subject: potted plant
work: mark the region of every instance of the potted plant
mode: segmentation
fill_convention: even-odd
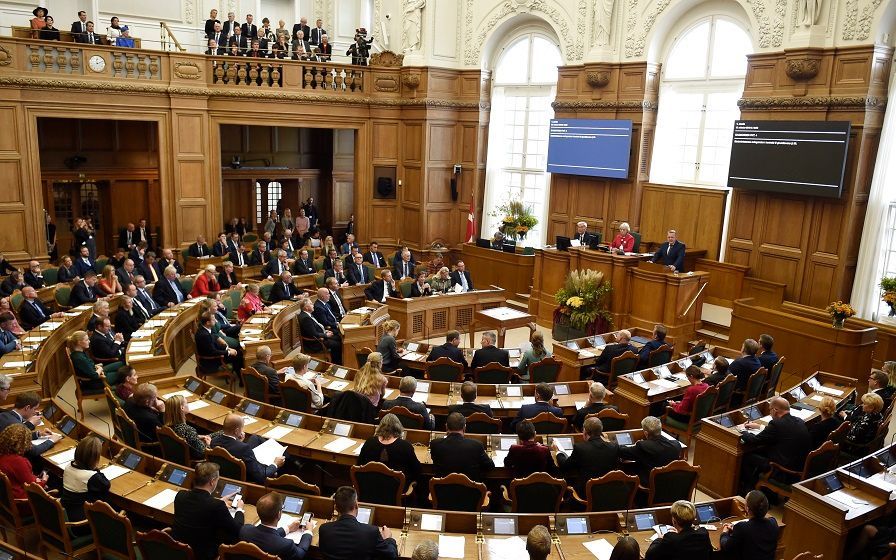
[[[558,304],[554,314],[554,328],[553,337],[557,340],[566,340],[609,331],[612,327],[612,317],[608,308],[608,301],[612,288],[601,272],[585,269],[570,272],[563,287],[556,293],[555,298]]]
[[[826,311],[830,314],[834,328],[843,328],[846,319],[855,315],[856,313],[854,309],[847,303],[840,301],[836,301],[827,306]]]
[[[538,220],[535,216],[531,207],[527,206],[519,199],[511,199],[506,203],[496,208],[490,215],[501,219],[501,224],[498,230],[507,238],[516,241],[525,239],[529,231],[538,224]]]
[[[885,277],[880,280],[880,285],[882,293],[882,300],[889,305],[889,311],[888,316],[896,316],[896,309],[893,308],[896,306],[896,277]]]

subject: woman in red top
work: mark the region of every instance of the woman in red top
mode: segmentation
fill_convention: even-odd
[[[25,452],[32,447],[32,433],[23,423],[9,424],[0,434],[0,470],[9,478],[12,488],[13,497],[17,499],[27,499],[24,487],[26,483],[37,483],[44,487],[48,476],[44,472],[40,478],[36,477],[32,471],[32,466],[28,459],[24,457]]]
[[[504,461],[504,466],[512,470],[514,478],[524,478],[536,472],[546,472],[550,473],[554,471],[554,465],[550,450],[547,446],[537,443],[535,439],[536,431],[531,421],[525,420],[518,423],[516,431],[521,443],[511,446]]]
[[[205,268],[205,272],[197,277],[192,287],[191,296],[194,297],[206,296],[210,293],[219,292],[219,285],[216,278],[217,270],[215,265],[209,265]]]
[[[103,269],[101,277],[97,284],[97,288],[101,291],[104,296],[123,292],[121,284],[115,272],[115,268],[111,265],[106,265]]]
[[[33,10],[33,14],[35,17],[30,20],[30,26],[32,30],[32,38],[38,39],[40,31],[46,27],[46,17],[48,13],[47,9],[39,6]]]
[[[237,310],[238,319],[241,323],[245,322],[256,313],[263,311],[265,307],[259,295],[259,288],[258,284],[247,284],[245,293]]]
[[[619,233],[614,238],[611,244],[610,248],[613,253],[621,252],[626,253],[632,252],[635,240],[630,231],[630,227],[628,223],[624,222],[619,225]]]
[[[692,365],[687,368],[685,372],[688,380],[691,384],[686,390],[681,401],[669,401],[669,405],[673,407],[673,410],[669,412],[670,417],[685,423],[689,421],[692,409],[696,399],[701,393],[710,386],[703,381],[704,373],[700,368]]]

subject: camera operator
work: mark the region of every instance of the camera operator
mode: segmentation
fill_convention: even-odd
[[[373,42],[374,38],[367,39],[367,30],[364,28],[357,28],[355,35],[355,41],[346,52],[347,56],[352,56],[352,65],[367,65],[367,60],[370,55],[370,46]]]

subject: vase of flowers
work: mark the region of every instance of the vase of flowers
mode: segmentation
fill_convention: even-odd
[[[896,316],[896,309],[893,308],[896,306],[896,277],[885,277],[880,280],[880,285],[882,293],[882,300],[889,305],[889,309],[888,317]]]
[[[612,327],[612,316],[609,311],[608,306],[611,287],[601,272],[587,269],[572,271],[568,276],[563,287],[555,295],[558,306],[555,312],[555,328],[568,326],[588,335],[609,331]],[[579,338],[579,336],[565,336],[559,332],[560,338],[554,335],[555,339],[562,340],[573,338]]]
[[[501,223],[498,229],[506,238],[514,240],[525,240],[528,232],[538,224],[538,220],[535,216],[531,207],[524,204],[521,200],[513,199],[496,208],[490,215],[501,219]]]
[[[846,319],[855,315],[856,313],[854,309],[847,303],[840,301],[836,301],[827,306],[826,310],[830,315],[832,319],[833,328],[843,328]]]

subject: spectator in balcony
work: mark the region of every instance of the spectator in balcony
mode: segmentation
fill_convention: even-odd
[[[332,55],[332,44],[329,43],[328,36],[327,34],[323,34],[321,38],[321,42],[318,46],[318,57],[320,61],[325,62],[330,62]]]
[[[283,20],[279,20],[278,27],[275,31],[278,41],[280,37],[284,37],[288,43],[292,34],[289,29],[286,28],[286,22]]]
[[[71,28],[71,32],[75,37],[75,39],[78,43],[78,34],[87,34],[87,25],[88,19],[86,11],[82,10],[78,12],[78,20],[72,23]]]
[[[299,59],[306,60],[311,54],[310,44],[305,40],[305,36],[303,31],[300,30],[295,32],[295,36],[292,42],[292,48],[294,55],[294,59]],[[296,56],[298,54],[302,55],[302,57]]]
[[[251,48],[245,56],[259,58],[268,58],[267,50],[261,50],[260,39],[253,39]]]
[[[117,45],[117,39],[121,34],[121,28],[119,24],[119,17],[112,17],[110,21],[110,25],[107,29],[107,40],[110,45]]]
[[[228,17],[227,21],[223,22],[222,27],[223,32],[225,36],[228,40],[234,35],[234,30],[240,27],[239,23],[235,21],[235,12],[228,12]]]
[[[241,32],[249,41],[258,37],[258,30],[257,25],[253,24],[253,19],[254,19],[252,14],[246,14],[246,22],[241,25]]]
[[[205,28],[205,34],[207,39],[212,39],[217,27],[219,29],[220,22],[217,18],[218,10],[213,8],[210,12],[209,19],[206,20],[204,30]]]
[[[218,22],[214,24],[211,34],[210,33],[208,37],[209,40],[214,40],[217,48],[219,52],[216,54],[224,54],[226,42],[226,34],[223,32],[221,23]],[[205,53],[208,54],[215,54],[213,53]]]
[[[129,27],[124,25],[121,29],[121,36],[118,37],[116,41],[116,46],[126,48],[135,48],[135,43],[134,39],[130,37]]]
[[[258,38],[261,43],[261,50],[269,53],[270,47],[277,41],[275,31],[270,26],[270,19],[266,17],[262,21],[262,27],[258,31]]]
[[[43,7],[38,7],[33,10],[33,14],[35,17],[30,20],[30,24],[32,31],[32,38],[40,38],[39,34],[46,26],[46,21],[45,19],[48,14],[48,10]]]
[[[60,33],[58,29],[54,27],[54,18],[48,14],[45,18],[45,24],[44,28],[39,31],[39,39],[46,40],[51,40],[60,41]]]
[[[204,54],[209,55],[213,55],[220,56],[225,54],[225,50],[219,47],[217,43],[214,39],[208,39],[208,47]]]
[[[301,15],[300,19],[300,23],[293,24],[292,32],[292,36],[295,37],[297,32],[301,31],[304,37],[308,37],[310,34],[310,28],[307,23],[307,17]]]
[[[319,17],[316,21],[316,26],[310,30],[309,36],[309,43],[315,46],[319,46],[322,41],[322,38],[327,34],[326,30],[322,28],[322,21]]]
[[[88,20],[86,28],[88,30],[84,33],[79,33],[74,35],[75,41],[79,43],[90,44],[102,44],[99,35],[95,33],[95,27],[94,22]]]
[[[232,49],[236,46],[239,54],[244,57],[249,48],[248,38],[242,34],[242,29],[236,25],[233,29],[233,34],[229,41],[228,46]]]

